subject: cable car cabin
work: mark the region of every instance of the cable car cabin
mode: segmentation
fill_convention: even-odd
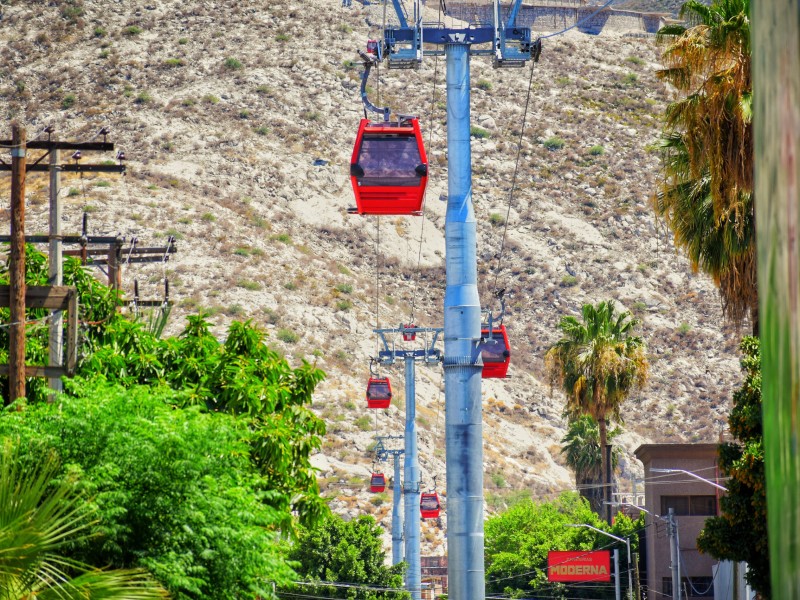
[[[409,332],[404,331],[402,335],[404,341],[414,341],[416,337],[416,333],[412,331],[407,331]],[[416,328],[415,324],[410,323],[405,325],[404,323],[403,328],[411,329]]]
[[[370,492],[377,493],[384,492],[386,487],[386,479],[384,473],[372,473],[370,483]]]
[[[438,495],[435,491],[430,493],[421,493],[420,506],[421,517],[424,519],[433,519],[439,517],[441,507]]]
[[[368,39],[366,46],[366,53],[371,55],[378,56],[379,48],[379,42],[375,39]]]
[[[510,362],[510,347],[506,327],[503,325],[492,328],[492,338],[489,340],[489,329],[484,327],[481,331],[481,340],[479,344],[482,358],[484,364],[482,374],[482,378],[505,378],[507,373]]]
[[[390,382],[388,378],[370,378],[367,387],[366,396],[368,408],[373,408],[380,409],[389,407],[391,402],[392,394]]]
[[[418,120],[413,118],[399,123],[373,123],[366,119],[361,120],[351,160],[350,173],[357,206],[357,214],[393,215],[420,215],[428,176],[428,164]]]

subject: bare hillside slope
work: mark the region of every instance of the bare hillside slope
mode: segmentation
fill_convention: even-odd
[[[23,120],[31,140],[51,123],[63,139],[89,139],[104,125],[129,161],[125,178],[64,178],[64,233],[78,233],[83,211],[90,212],[90,234],[117,233],[155,246],[174,234],[180,250],[165,266],[129,265],[123,275],[128,291],[138,277],[144,297],[159,297],[165,275],[176,303],[170,331],[179,332],[187,312],[208,308],[220,336],[232,319],[253,319],[269,330],[272,342],[292,361],[315,360],[329,374],[315,396],[315,410],[329,422],[324,453],[317,457],[322,485],[336,511],[351,515],[368,510],[390,525],[388,496],[365,493],[374,432],[400,434],[403,428],[402,365],[390,370],[398,400],[385,414],[366,414],[364,398],[368,356],[376,352],[372,328],[412,321],[423,326],[441,326],[444,283],[444,216],[447,185],[444,62],[428,57],[420,71],[381,71],[371,85],[373,97],[401,112],[420,115],[431,161],[431,178],[424,217],[364,218],[345,214],[353,202],[347,168],[361,110],[356,50],[377,33],[378,18],[357,2],[347,11],[339,0],[222,2],[209,0],[6,0],[0,27],[0,107],[6,117]],[[493,70],[485,58],[472,60],[473,179],[482,299],[488,305],[494,287],[506,288],[513,348],[512,378],[483,385],[487,505],[493,511],[521,492],[544,498],[573,486],[573,475],[564,466],[559,444],[565,428],[561,396],[543,380],[542,354],[558,337],[557,323],[563,314],[577,314],[582,304],[613,297],[640,319],[653,366],[649,385],[627,403],[621,486],[639,471],[631,451],[645,441],[715,441],[725,422],[731,390],[738,378],[735,332],[723,327],[716,290],[707,278],[693,274],[654,219],[648,203],[655,186],[659,160],[652,150],[667,97],[654,77],[658,54],[651,41],[610,34],[591,37],[572,32],[545,41],[541,62],[532,70]],[[417,388],[423,485],[444,481],[444,398],[440,369],[419,367]],[[28,184],[28,233],[47,231],[47,179],[31,174]],[[509,196],[529,81],[532,89],[514,194]],[[443,536],[435,524],[425,524],[427,550],[440,551]]]

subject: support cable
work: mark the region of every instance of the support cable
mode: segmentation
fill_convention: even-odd
[[[415,281],[414,289],[412,294],[411,311],[410,317],[411,323],[415,323],[415,313],[417,294],[419,286],[419,274],[421,267],[421,259],[424,236],[424,229],[427,207],[426,198],[423,198],[423,209],[418,254],[417,277]],[[436,97],[436,89],[438,77],[438,56],[434,56],[434,73],[433,84],[430,107],[428,115],[429,128],[428,133],[428,150],[432,150],[433,117],[433,113]],[[439,10],[437,20],[437,25],[441,27],[442,21],[442,14],[443,0],[439,6]],[[425,194],[427,197],[427,187]]]
[[[375,309],[376,323],[375,329],[380,329],[379,310],[380,300],[380,214],[376,218],[376,245],[375,249],[376,257]],[[376,335],[375,342],[375,356],[378,356],[380,351],[380,342],[378,337]]]
[[[495,258],[496,262],[495,275],[493,286],[494,293],[497,293],[497,283],[500,269],[502,268],[502,264],[501,260],[503,256],[505,241],[507,233],[511,207],[513,203],[513,198],[515,190],[521,155],[521,147],[526,124],[530,101],[533,77],[535,68],[535,61],[531,61],[531,69],[522,123],[518,141],[518,145],[511,187],[509,197],[505,222],[501,239],[500,249]]]
[[[581,19],[572,25],[560,31],[550,34],[541,37],[540,39],[545,39],[561,35],[574,28],[579,26],[588,21],[601,12],[606,8],[612,4],[616,0],[609,0],[605,4],[599,7],[596,11],[585,17]]]

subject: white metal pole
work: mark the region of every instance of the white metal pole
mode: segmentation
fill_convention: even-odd
[[[406,587],[414,600],[421,600],[420,517],[420,487],[419,464],[417,448],[417,438],[415,422],[416,409],[415,400],[415,360],[413,356],[405,355],[406,418],[404,439],[405,443],[404,490],[405,536],[405,554],[408,567],[406,574]]]
[[[669,507],[668,514],[670,549],[672,584],[672,594],[673,600],[680,600],[680,573],[678,555],[677,524],[674,517],[674,509]]]
[[[447,490],[448,589],[450,598],[457,600],[483,600],[485,596],[483,505],[483,452],[481,386],[482,365],[478,348],[481,322],[477,277],[476,222],[472,200],[470,130],[470,47],[462,43],[449,43],[445,45],[446,65],[448,165],[448,195],[445,225],[446,259],[446,284],[444,308],[444,353]]]
[[[59,151],[53,147],[50,151],[49,162],[49,245],[49,285],[63,286],[63,265],[61,233],[61,204],[59,198],[60,178]],[[63,334],[62,311],[53,309],[50,316],[49,327],[49,350],[48,365],[53,366],[63,366]],[[63,388],[61,377],[51,377],[49,381],[49,387],[56,392],[61,392]],[[48,401],[54,401],[55,397],[51,396]]]

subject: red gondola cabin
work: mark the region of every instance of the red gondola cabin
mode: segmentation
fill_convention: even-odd
[[[389,407],[391,402],[392,394],[390,382],[388,378],[370,378],[367,386],[366,397],[369,408],[373,408],[380,409]]]
[[[361,120],[351,160],[350,171],[358,214],[395,215],[420,215],[428,176],[428,164],[418,120],[412,118],[398,123],[381,122],[377,123],[365,119]]]
[[[510,362],[510,347],[506,327],[502,325],[499,327],[493,327],[491,340],[489,338],[489,329],[484,327],[481,331],[481,341],[479,345],[484,366],[482,373],[482,378],[505,378],[507,373]]]
[[[434,519],[439,517],[441,507],[438,495],[435,491],[428,493],[421,493],[420,506],[421,517],[424,519]]]
[[[404,331],[402,335],[404,341],[414,341],[416,337],[416,333],[412,331]],[[410,329],[416,328],[416,324],[406,324],[402,327]]]
[[[384,473],[372,473],[370,483],[370,492],[377,493],[384,492],[386,487],[386,481]]]

